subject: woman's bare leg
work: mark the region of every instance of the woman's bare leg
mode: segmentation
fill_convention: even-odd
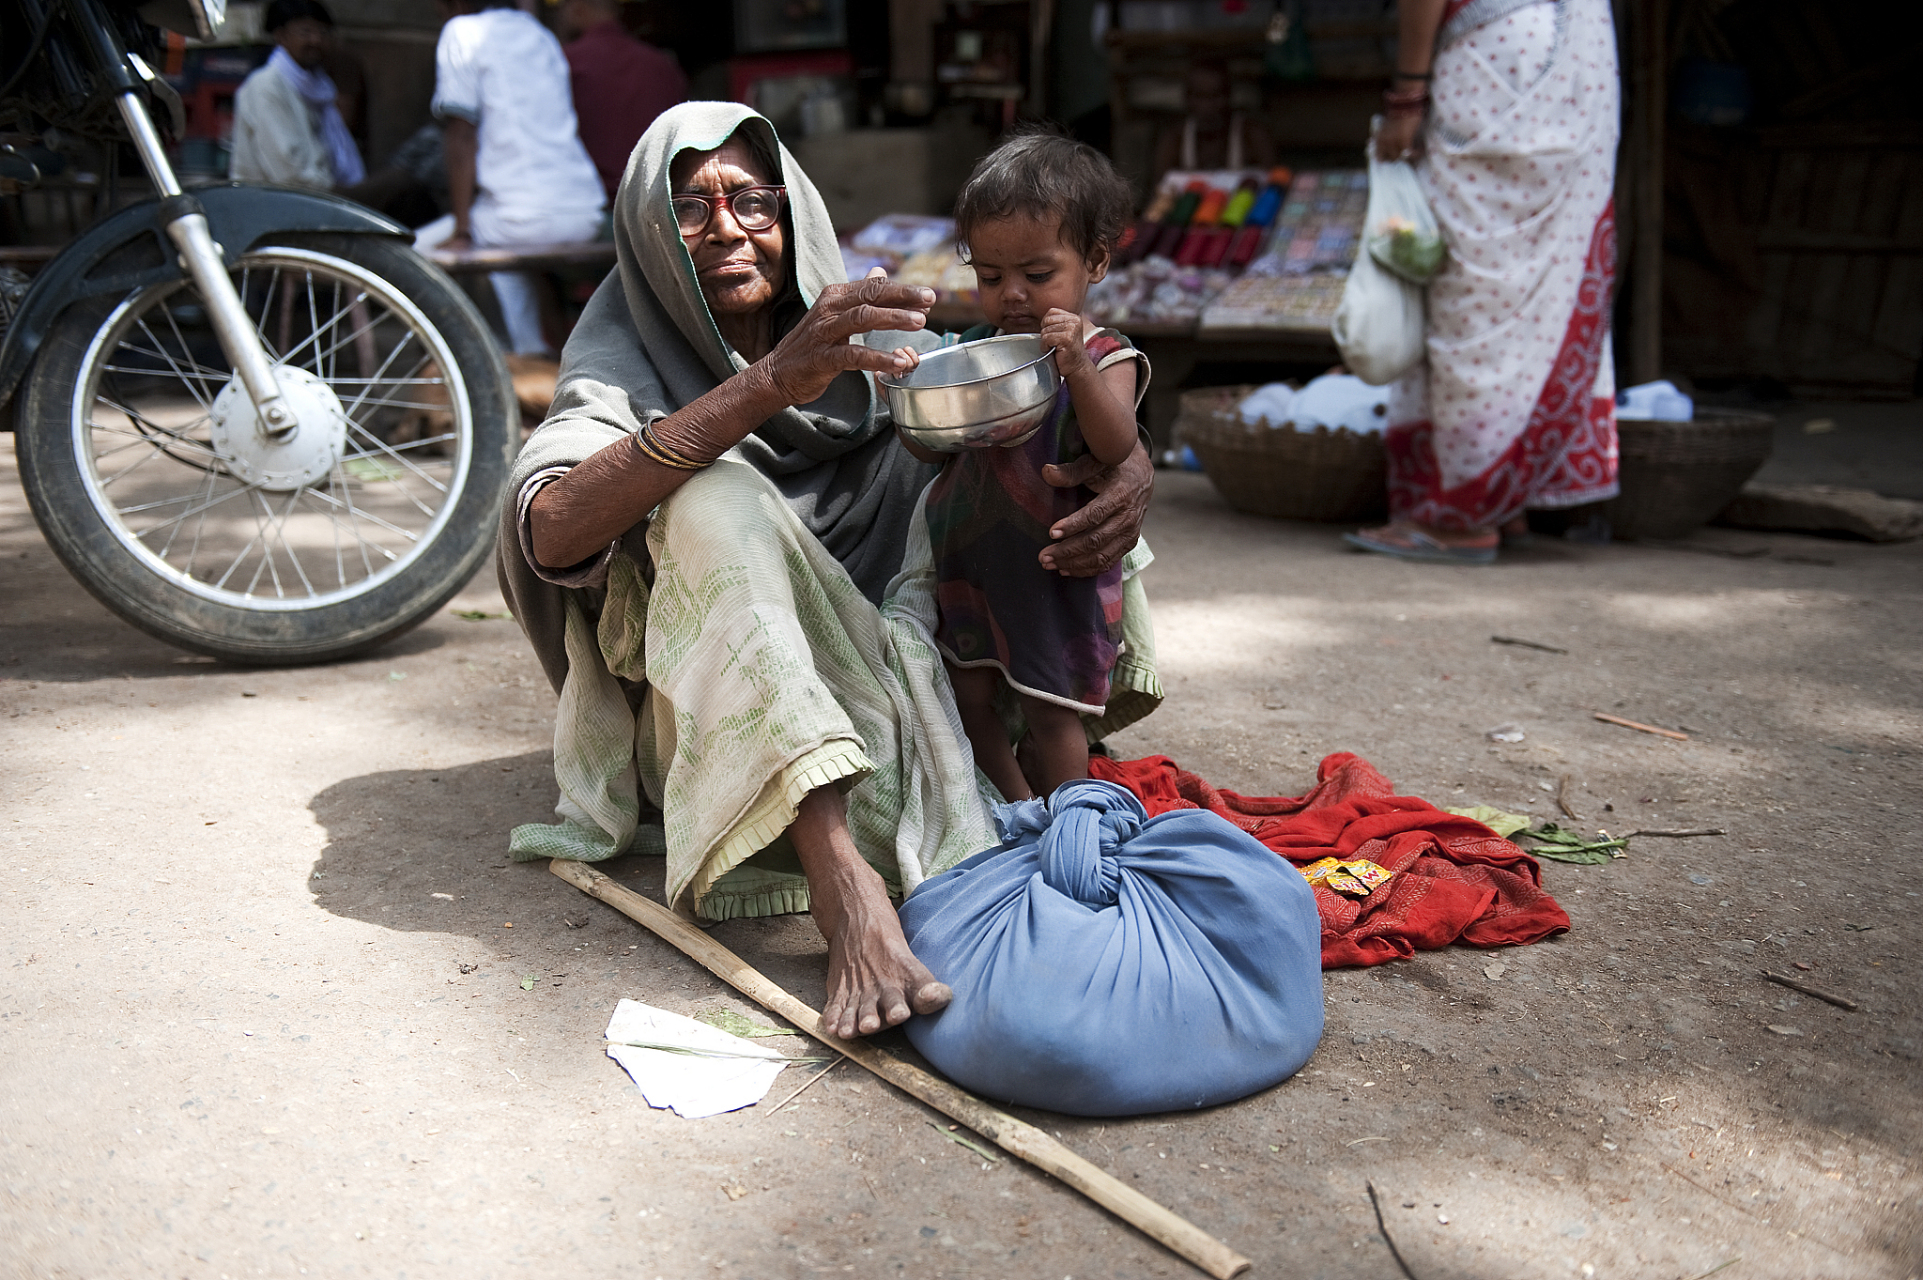
[[[1022,694],[1021,702],[1035,748],[1038,792],[1045,797],[1064,782],[1087,778],[1089,753],[1087,736],[1078,713],[1064,706]]]
[[[1032,793],[1007,738],[1007,731],[994,707],[994,699],[1004,677],[993,667],[963,668],[948,666],[947,670],[954,690],[958,710],[978,768],[993,782],[1006,801],[1029,799]]]
[[[946,1007],[953,996],[949,987],[939,981],[911,954],[881,877],[861,857],[848,830],[843,799],[836,787],[826,786],[804,796],[789,831],[809,886],[812,914],[829,947],[827,997],[822,1016],[823,1027],[844,1040],[905,1022],[914,1013],[931,1013]]]

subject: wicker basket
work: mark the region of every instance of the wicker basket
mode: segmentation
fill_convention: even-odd
[[[1192,448],[1211,481],[1230,505],[1243,512],[1281,518],[1329,522],[1373,521],[1386,515],[1387,462],[1381,436],[1319,426],[1307,431],[1247,422],[1235,411],[1238,403],[1255,389],[1249,386],[1202,388],[1181,394],[1175,440]]]
[[[1775,421],[1769,414],[1698,407],[1694,421],[1619,420],[1617,426],[1620,444],[1620,496],[1601,507],[1615,537],[1625,539],[1677,538],[1706,523],[1731,502],[1770,455]]]

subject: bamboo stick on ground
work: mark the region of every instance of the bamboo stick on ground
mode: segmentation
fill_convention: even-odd
[[[1601,712],[1593,712],[1593,718],[1598,721],[1646,733],[1680,741],[1688,741],[1690,736],[1686,733],[1657,727]]]
[[[1220,1280],[1229,1280],[1247,1270],[1253,1263],[1185,1219],[1124,1184],[1041,1130],[981,1101],[958,1088],[861,1040],[845,1041],[823,1030],[818,1012],[784,990],[699,929],[666,908],[578,861],[553,859],[550,872],[637,921],[743,993],[829,1047],[1091,1199]]]
[[[1806,984],[1788,976],[1763,969],[1760,973],[1768,980],[1788,988],[1813,997],[1843,1009],[1853,1011],[1858,1010],[1860,1006],[1854,1001]]]

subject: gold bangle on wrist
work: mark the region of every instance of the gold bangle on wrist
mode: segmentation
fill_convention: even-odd
[[[661,466],[680,471],[691,472],[703,469],[712,463],[693,460],[659,440],[653,431],[653,423],[645,424],[632,434],[636,447],[648,458]]]

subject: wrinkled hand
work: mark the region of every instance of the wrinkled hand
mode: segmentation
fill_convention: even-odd
[[[1038,334],[1044,344],[1055,349],[1058,374],[1065,380],[1092,367],[1083,339],[1084,323],[1081,315],[1058,308],[1051,308],[1046,314]]]
[[[785,404],[802,406],[821,397],[835,377],[846,371],[903,372],[915,365],[905,361],[901,352],[876,351],[849,339],[872,330],[920,330],[926,326],[927,312],[937,299],[933,289],[890,283],[884,270],[877,267],[860,283],[828,285],[803,318],[760,363]]]
[[[1065,466],[1048,465],[1043,468],[1043,480],[1056,487],[1088,486],[1097,495],[1086,506],[1057,522],[1050,530],[1054,543],[1041,551],[1038,558],[1043,567],[1067,577],[1095,577],[1116,564],[1135,546],[1153,488],[1154,472],[1147,453],[1139,442],[1121,466],[1109,468],[1087,455]]]
[[[474,245],[471,233],[465,230],[457,230],[438,245],[433,247],[445,250],[456,251],[471,249]]]
[[[1383,161],[1413,159],[1418,152],[1418,134],[1424,117],[1413,115],[1409,116],[1386,116],[1376,131],[1374,141],[1376,158]]]

